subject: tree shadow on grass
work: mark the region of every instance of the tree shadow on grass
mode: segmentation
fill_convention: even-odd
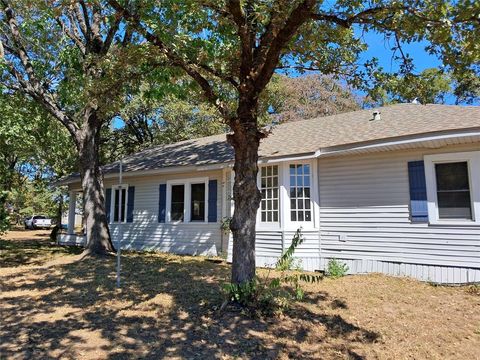
[[[26,265],[40,265],[44,263],[46,259],[59,255],[72,255],[81,253],[82,249],[75,247],[69,247],[57,246],[48,239],[25,240],[8,240],[0,239],[0,268],[5,267],[14,267]]]
[[[294,357],[318,358],[322,351],[342,352],[346,356],[351,356],[355,342],[375,342],[379,338],[377,334],[350,323],[340,316],[315,313],[302,306],[297,306],[281,318],[254,319],[239,311],[231,311],[220,313],[217,309],[222,300],[220,285],[229,276],[229,266],[222,264],[214,264],[201,258],[132,253],[122,256],[122,291],[115,289],[115,259],[89,259],[47,268],[37,268],[27,273],[20,272],[0,277],[1,287],[2,326],[0,330],[0,357],[40,358],[45,359],[86,357],[116,359],[134,358],[157,359],[170,357],[213,359],[227,355],[233,357],[271,359],[284,353]],[[344,348],[337,349],[339,340]],[[335,345],[329,345],[331,339]]]

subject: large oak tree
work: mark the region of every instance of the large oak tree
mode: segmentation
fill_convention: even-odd
[[[406,74],[413,70],[411,58],[403,52],[402,43],[423,40],[428,44],[428,51],[439,56],[446,66],[452,68],[458,74],[478,74],[479,47],[478,38],[480,8],[471,1],[409,0],[344,1],[325,2],[317,0],[271,0],[255,1],[251,0],[147,1],[137,2],[117,0],[108,0],[109,4],[149,43],[174,67],[181,69],[196,83],[207,101],[214,105],[232,132],[226,137],[235,150],[235,179],[233,193],[235,209],[231,225],[233,236],[233,253],[232,282],[239,283],[251,280],[255,274],[255,238],[256,214],[261,197],[256,185],[259,142],[268,135],[259,125],[259,100],[277,69],[314,70],[325,75],[342,75],[356,86],[364,85],[366,75],[378,78],[379,74],[375,61],[367,62],[364,68],[359,65],[359,56],[367,47],[361,32],[372,31],[385,35],[391,42],[395,54],[402,62],[401,71]]]
[[[114,109],[122,92],[122,84],[135,76],[138,69],[135,59],[141,56],[129,56],[128,48],[133,36],[127,27],[121,25],[121,18],[98,1],[93,0],[32,2],[1,0],[0,5],[0,48],[2,60],[2,81],[5,91],[19,91],[40,104],[51,116],[68,130],[77,150],[84,202],[84,213],[86,220],[87,254],[103,254],[113,250],[109,234],[105,211],[103,181],[99,160],[100,132],[115,113]]]

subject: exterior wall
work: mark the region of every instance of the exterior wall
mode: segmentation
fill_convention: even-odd
[[[344,261],[349,267],[351,273],[381,272],[401,276],[409,276],[422,280],[443,283],[459,283],[480,281],[480,225],[465,226],[455,225],[431,225],[423,223],[411,223],[409,216],[409,190],[407,166],[408,161],[422,160],[424,155],[439,153],[480,150],[480,145],[466,146],[453,146],[437,149],[428,149],[319,159],[318,163],[320,196],[321,269],[324,269],[329,259],[334,258]]]
[[[409,191],[407,165],[409,161],[422,160],[424,155],[430,154],[480,150],[479,144],[442,147],[438,149],[411,150],[321,158],[313,162],[316,167],[313,185],[318,183],[318,189],[312,186],[315,220],[312,226],[302,229],[305,241],[297,250],[295,255],[307,271],[324,270],[329,259],[336,258],[348,264],[350,273],[380,272],[398,276],[410,276],[421,280],[442,283],[480,282],[480,226],[414,224],[409,219]],[[143,177],[126,177],[123,182],[135,187],[135,203],[132,223],[122,224],[122,248],[126,249],[167,251],[178,253],[204,255],[217,255],[228,250],[228,261],[232,256],[232,245],[231,236],[221,233],[220,224],[221,219],[232,215],[231,196],[232,176],[229,170],[218,170]],[[190,223],[168,224],[158,223],[158,206],[159,184],[168,180],[192,178],[201,176],[218,180],[217,223]],[[275,228],[264,228],[260,226],[257,230],[257,265],[263,267],[273,266],[284,249],[288,248],[296,230],[292,223],[284,222]],[[72,244],[79,244],[82,239],[63,236],[60,240]],[[119,229],[117,224],[111,224],[112,238],[118,242]],[[281,193],[280,203],[285,205],[287,193],[286,189]],[[106,181],[106,188],[114,185],[115,181]]]
[[[121,249],[146,250],[156,250],[181,254],[204,255],[218,255],[222,250],[222,236],[220,228],[220,223],[222,211],[222,191],[223,187],[221,171],[199,172],[159,176],[137,177],[124,177],[123,183],[135,187],[135,193],[133,217],[133,222],[120,224],[111,223],[110,227],[113,244],[117,246],[120,234],[119,225],[123,234],[121,242]],[[217,179],[218,183],[217,190],[217,223],[200,223],[196,222],[172,224],[168,223],[158,223],[159,193],[159,184],[164,183],[168,180],[193,178],[198,176],[207,177],[211,180]],[[110,180],[105,182],[105,188],[109,188],[118,182]],[[67,242],[72,243],[71,238],[60,238],[61,243]]]

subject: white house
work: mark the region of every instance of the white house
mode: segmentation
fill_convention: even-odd
[[[258,182],[263,198],[257,219],[256,253],[258,266],[272,265],[292,239],[294,232],[301,226],[306,240],[297,250],[296,255],[306,270],[323,270],[330,259],[334,258],[347,263],[350,273],[380,272],[440,283],[463,283],[480,281],[480,107],[464,106],[400,104],[373,110],[364,110],[280,125],[261,143]],[[122,249],[150,249],[189,254],[212,254],[227,253],[231,259],[231,235],[221,232],[221,220],[232,215],[233,205],[231,199],[233,152],[225,140],[225,134],[186,141],[145,150],[124,159],[124,202],[118,203],[118,164],[105,165],[106,205],[114,241],[118,241],[118,225],[123,222]],[[72,199],[80,188],[78,176],[73,175],[63,180],[63,184],[68,184]],[[81,243],[84,239],[76,237],[70,224],[70,235],[62,235],[60,241],[64,243]],[[124,213],[120,220],[115,210],[119,205]]]

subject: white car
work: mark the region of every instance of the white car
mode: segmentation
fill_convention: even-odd
[[[46,229],[50,229],[52,225],[52,220],[49,218],[45,216],[41,215],[35,215],[25,219],[24,224],[25,225],[25,229],[31,229],[31,230],[43,228]]]

